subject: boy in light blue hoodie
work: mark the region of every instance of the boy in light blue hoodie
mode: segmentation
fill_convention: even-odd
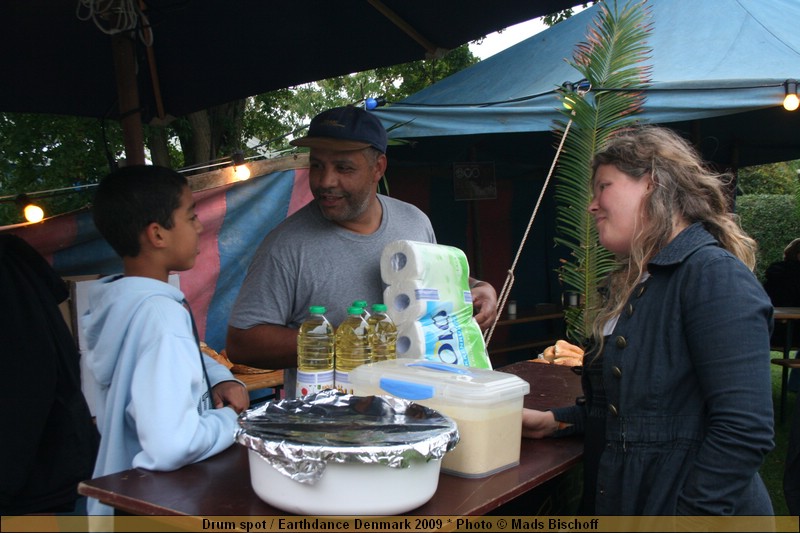
[[[185,177],[168,168],[141,165],[124,167],[108,175],[98,186],[93,208],[95,226],[123,260],[124,275],[104,278],[90,288],[88,311],[80,320],[87,343],[86,362],[88,377],[101,392],[95,409],[101,441],[93,476],[97,477],[136,467],[152,470],[170,471],[207,458],[227,449],[234,441],[238,414],[250,405],[245,385],[234,379],[229,370],[201,352],[192,316],[182,292],[168,283],[169,272],[189,270],[195,263],[202,226],[195,212],[195,203]],[[90,498],[88,504],[89,514],[113,514],[112,508]]]

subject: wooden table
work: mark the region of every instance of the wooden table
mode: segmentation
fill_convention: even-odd
[[[119,510],[136,515],[249,516],[287,514],[262,501],[251,488],[247,448],[235,443],[231,448],[211,458],[173,472],[155,472],[142,469],[133,469],[79,483],[79,494],[95,498]],[[522,439],[520,465],[486,477],[472,479],[440,474],[438,488],[431,501],[407,514],[433,516],[452,516],[483,515],[567,471],[581,460],[583,447],[581,438],[570,437],[555,439]],[[531,391],[524,399],[525,407],[538,408],[572,405],[581,392],[580,380],[568,367],[520,362],[498,369],[517,375],[531,383]]]
[[[781,399],[780,404],[780,420],[782,424],[785,417],[785,406],[787,399],[787,389],[789,370],[793,363],[790,357],[790,353],[794,342],[793,330],[794,322],[800,319],[800,307],[775,307],[773,316],[775,321],[786,322],[786,336],[783,348],[783,359],[773,359],[771,363],[780,365],[782,369]]]

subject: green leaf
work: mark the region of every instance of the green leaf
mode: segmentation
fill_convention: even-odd
[[[562,110],[565,120],[554,121],[554,132],[560,136],[566,130],[568,122],[572,121],[555,174],[555,189],[557,236],[555,240],[569,251],[569,257],[558,270],[564,289],[579,294],[579,307],[566,309],[567,337],[574,342],[581,342],[590,336],[593,316],[599,303],[598,283],[614,268],[615,262],[611,254],[599,244],[596,229],[588,208],[592,196],[591,185],[593,155],[602,148],[613,133],[634,123],[644,101],[643,90],[649,82],[649,69],[642,64],[651,51],[646,44],[648,34],[650,13],[645,1],[627,2],[621,9],[616,1],[601,4],[599,14],[588,32],[586,41],[577,45],[571,63],[590,85],[590,90],[584,93],[571,87],[563,87],[559,92],[562,103],[569,102],[571,106]]]

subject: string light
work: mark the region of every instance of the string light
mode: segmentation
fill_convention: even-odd
[[[800,98],[798,98],[798,80],[788,80],[784,83],[785,93],[785,97],[783,101],[783,107],[788,111],[796,111],[800,105]]]
[[[32,202],[26,194],[21,194],[16,197],[16,202],[22,211],[26,220],[31,223],[36,223],[42,221],[44,218],[44,210],[39,206]]]
[[[562,84],[562,88],[565,93],[562,102],[563,107],[568,110],[572,111],[579,98],[583,98],[592,88],[590,83],[585,78],[575,83],[569,82],[565,82]]]
[[[74,185],[69,187],[33,192],[27,192],[16,194],[0,196],[0,204],[5,203],[14,203],[28,222],[38,222],[44,219],[45,215],[44,209],[41,206],[41,200],[58,196],[74,194],[98,186],[94,183],[92,184]]]
[[[244,181],[250,178],[250,170],[245,163],[244,155],[242,151],[235,151],[232,155],[232,159],[234,167],[234,174],[236,178],[240,181]]]
[[[239,149],[229,157],[216,159],[203,164],[176,169],[180,173],[208,170],[233,163],[235,177],[239,180],[247,180],[250,176],[250,171],[246,164],[243,152]],[[571,110],[575,103],[575,96],[580,97],[591,91],[618,91],[622,92],[633,91],[657,91],[661,89],[647,88],[593,88],[585,79],[577,82],[564,82],[560,88],[562,92],[572,92],[573,95],[565,94],[562,100],[562,106]],[[557,89],[542,93],[529,95],[509,100],[464,104],[431,104],[392,102],[392,105],[401,106],[433,107],[472,106],[489,106],[529,100],[559,92]],[[34,196],[38,198],[46,198],[63,194],[69,194],[87,188],[96,187],[96,183],[65,188],[6,196],[0,196],[0,203],[13,202],[20,203],[20,198]],[[790,111],[800,109],[800,97],[798,97],[799,80],[787,80],[781,85],[785,88],[784,108]],[[30,201],[24,206],[19,206],[23,211],[30,205],[30,217],[26,212],[26,219],[38,221],[45,215],[43,209]],[[267,146],[282,139],[295,135],[308,128],[307,124],[287,133],[265,141],[250,149]],[[384,97],[370,97],[361,101],[366,109],[375,109],[388,103]],[[775,83],[770,85],[760,85],[722,88],[709,86],[706,90],[737,90],[776,86]],[[95,0],[79,0],[83,5],[91,4]],[[41,217],[36,219],[34,215]]]
[[[33,223],[41,222],[44,218],[44,213],[43,209],[39,206],[34,204],[28,204],[24,209],[24,215],[27,221]]]

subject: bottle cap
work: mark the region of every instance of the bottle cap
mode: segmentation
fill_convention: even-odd
[[[367,307],[367,302],[364,300],[354,300],[351,306],[365,308]]]
[[[314,314],[323,314],[326,312],[326,308],[323,306],[310,306],[309,309],[309,313]]]
[[[353,315],[359,315],[363,312],[362,311],[363,308],[356,306],[352,306],[347,309],[348,314]]]
[[[372,308],[373,312],[386,312],[388,307],[384,304],[377,303],[372,305]]]

